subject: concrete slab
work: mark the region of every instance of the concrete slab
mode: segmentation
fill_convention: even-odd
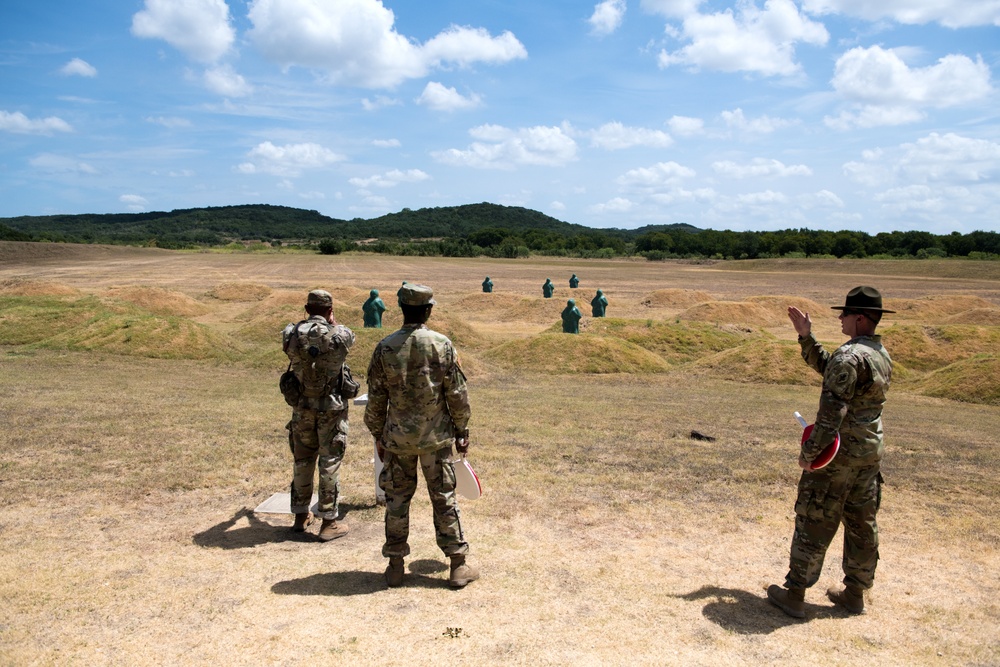
[[[287,514],[291,514],[290,507],[290,492],[275,493],[255,508],[254,513]],[[314,513],[318,511],[318,498],[317,494],[313,494],[310,505],[310,509]]]

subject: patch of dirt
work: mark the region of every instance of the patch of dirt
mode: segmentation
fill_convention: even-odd
[[[184,317],[198,317],[211,311],[209,307],[193,298],[180,292],[157,287],[117,286],[108,289],[105,293],[106,297],[127,301],[153,313],[161,315],[170,315]]]
[[[0,281],[0,294],[15,296],[78,296],[82,293],[75,288],[58,282],[43,280],[36,280],[28,278],[16,277]]]
[[[218,284],[207,292],[207,296],[223,301],[240,302],[252,302],[261,301],[268,297],[273,291],[269,286],[263,284],[255,283],[226,282]]]
[[[652,308],[687,308],[703,302],[713,301],[713,297],[709,293],[699,290],[673,288],[656,290],[641,300],[641,305]]]

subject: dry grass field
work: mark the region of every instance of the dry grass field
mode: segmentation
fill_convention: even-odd
[[[351,665],[752,665],[761,664],[1000,665],[1000,493],[996,433],[1000,432],[1000,265],[958,261],[803,261],[679,263],[545,259],[508,260],[169,252],[156,250],[0,242],[0,665],[294,665],[326,662]],[[284,427],[290,413],[277,391],[280,328],[299,316],[307,289],[322,287],[334,293],[336,316],[359,334],[349,361],[361,376],[375,342],[401,321],[391,307],[382,331],[361,329],[360,305],[374,286],[390,307],[402,279],[432,284],[439,302],[430,324],[454,338],[469,376],[473,411],[471,459],[484,482],[484,497],[461,503],[464,528],[484,577],[460,592],[448,589],[446,561],[435,546],[429,502],[419,489],[411,518],[411,555],[403,588],[387,590],[383,577],[381,509],[375,506],[371,441],[355,408],[342,478],[342,508],[353,532],[331,544],[291,533],[289,515],[254,515],[253,508],[289,483],[291,465]],[[829,604],[822,591],[840,580],[840,545],[832,545],[820,583],[807,594],[807,619],[795,622],[765,602],[764,588],[784,578],[792,527],[798,433],[792,412],[814,413],[820,380],[801,362],[784,309],[789,304],[810,310],[819,339],[833,347],[842,341],[833,306],[856,284],[877,284],[898,312],[881,326],[898,371],[885,413],[886,445],[881,559],[867,614],[851,618]],[[585,315],[578,338],[559,334],[558,313],[573,296]],[[607,320],[590,319],[589,301],[600,287],[610,300]],[[540,286],[548,276],[558,286],[554,300],[542,300]],[[496,284],[493,295],[479,292],[485,274]],[[693,429],[717,438],[713,443],[690,438]],[[566,280],[575,271],[582,287],[571,292]]]

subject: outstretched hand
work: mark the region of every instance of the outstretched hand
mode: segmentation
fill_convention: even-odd
[[[808,313],[804,313],[793,305],[788,308],[788,316],[795,330],[800,337],[805,337],[811,333],[811,320]]]

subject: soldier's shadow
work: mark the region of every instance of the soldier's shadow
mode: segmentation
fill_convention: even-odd
[[[741,590],[709,586],[705,586],[691,593],[671,596],[688,601],[708,600],[702,610],[703,616],[710,621],[729,631],[742,635],[769,634],[781,628],[791,625],[806,622],[810,619],[834,616],[830,608],[806,603],[807,619],[796,619],[788,616],[768,601],[766,597]]]
[[[316,524],[310,527],[311,532],[299,533],[292,532],[289,526],[276,526],[262,520],[249,508],[243,507],[230,518],[194,535],[192,540],[196,545],[209,548],[232,549],[250,548],[268,543],[291,542],[317,542]],[[353,510],[368,509],[368,506],[359,505],[341,504],[341,518]],[[247,525],[236,527],[242,519],[246,519]]]
[[[313,595],[350,596],[371,594],[388,589],[383,572],[345,571],[323,573],[276,583],[270,588],[273,593],[281,595]],[[448,579],[426,575],[448,569],[447,565],[429,559],[416,561],[409,564],[401,588],[449,588]]]

